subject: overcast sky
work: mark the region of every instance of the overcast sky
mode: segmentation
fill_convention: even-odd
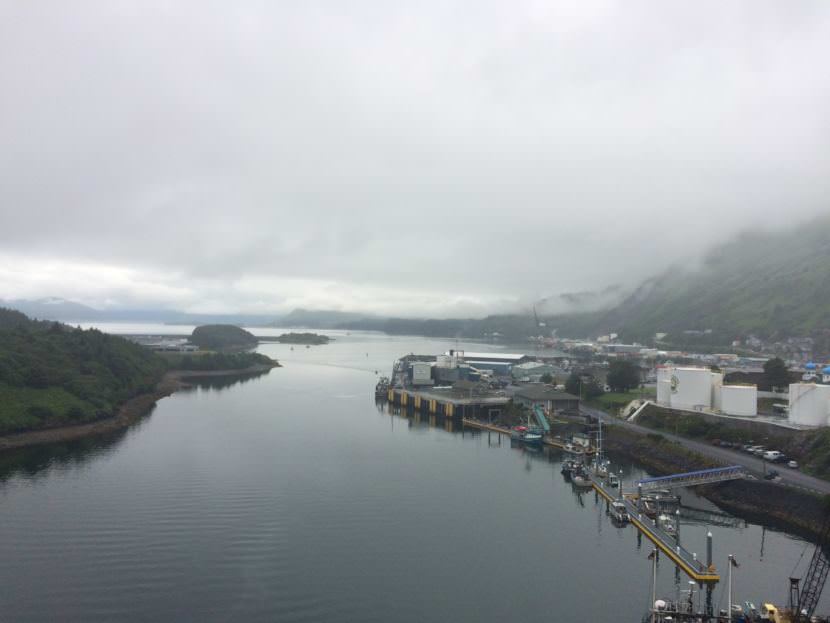
[[[298,306],[416,315],[466,315],[506,309],[557,293],[632,284],[678,260],[689,260],[743,228],[792,224],[830,207],[830,3],[765,1],[440,1],[157,2],[0,0],[0,298],[64,297],[98,306],[164,306],[194,312],[279,312]]]

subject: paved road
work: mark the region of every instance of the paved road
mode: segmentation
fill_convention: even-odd
[[[821,494],[830,494],[830,482],[826,481],[780,465],[767,463],[761,459],[743,452],[720,447],[659,431],[662,436],[670,440],[675,441],[689,449],[730,465],[742,465],[751,473],[760,478],[764,474],[765,470],[774,469],[780,473],[782,479],[776,484],[804,489]],[[643,434],[659,432],[658,431],[621,420],[606,413],[589,407],[580,406],[581,412],[592,417],[601,419],[604,424],[623,427]]]

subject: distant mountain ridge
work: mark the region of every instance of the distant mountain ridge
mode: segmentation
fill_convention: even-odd
[[[395,318],[357,312],[297,309],[283,316],[233,314],[217,315],[188,313],[168,310],[99,310],[61,299],[43,299],[36,301],[0,301],[0,305],[18,309],[35,318],[66,321],[107,321],[160,322],[175,324],[233,324],[249,326],[300,327],[316,329],[374,330],[399,335],[405,334],[438,337],[494,338],[522,342],[530,336],[548,335],[555,330],[561,337],[588,337],[615,332],[626,340],[651,341],[656,333],[668,333],[672,344],[682,343],[688,335],[705,334],[703,339],[713,344],[728,344],[734,339],[751,334],[768,338],[820,336],[830,344],[830,215],[793,229],[770,233],[747,233],[711,250],[699,267],[668,266],[625,296],[618,285],[596,292],[588,291],[556,295],[539,302],[536,310],[542,325],[537,325],[529,305],[526,312],[462,319]],[[564,305],[575,311],[553,314]]]
[[[649,339],[658,331],[672,335],[709,331],[715,341],[753,334],[770,338],[814,335],[830,330],[830,216],[791,230],[772,233],[747,233],[713,249],[697,269],[670,268],[658,276],[647,280],[620,304],[591,318],[592,330],[597,333],[612,331],[634,339]],[[574,318],[561,317],[551,320],[567,326]]]

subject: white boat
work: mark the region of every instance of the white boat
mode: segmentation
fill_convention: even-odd
[[[611,503],[608,511],[613,520],[621,524],[629,522],[629,517],[626,506],[622,501],[615,501]]]
[[[657,523],[660,528],[666,533],[670,535],[674,535],[676,531],[675,522],[674,524],[673,518],[666,514],[660,514],[657,518]]]
[[[571,475],[571,479],[573,484],[578,487],[583,488],[589,488],[593,486],[591,479],[589,475],[584,468],[580,468],[573,471]]]
[[[577,446],[569,442],[564,445],[563,450],[568,453],[576,455],[584,455],[584,450],[579,446]]]

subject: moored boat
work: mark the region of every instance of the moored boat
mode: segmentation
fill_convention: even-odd
[[[562,464],[561,469],[561,473],[569,477],[575,469],[576,469],[578,465],[575,461],[571,460],[565,460]]]
[[[625,503],[621,501],[615,501],[610,504],[608,512],[612,519],[619,524],[625,524],[629,522],[629,517]]]
[[[386,397],[388,392],[389,386],[389,378],[384,376],[379,379],[376,385],[375,390],[375,397]]]
[[[584,455],[584,451],[582,447],[576,445],[570,442],[569,442],[564,445],[563,450],[567,453],[575,455],[580,456]]]
[[[571,477],[573,485],[582,488],[591,488],[593,485],[591,478],[584,466],[581,465],[572,471]]]

